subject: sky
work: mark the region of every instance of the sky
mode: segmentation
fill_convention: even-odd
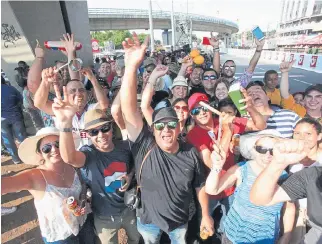
[[[174,12],[180,12],[189,13],[222,18],[236,22],[239,26],[240,31],[249,30],[257,24],[264,31],[271,30],[276,28],[280,18],[281,6],[282,0],[174,0]],[[113,8],[136,9],[148,9],[149,0],[119,0],[115,1],[107,0],[109,1],[95,0],[87,0],[88,4],[88,8]],[[171,0],[152,0],[152,9],[155,10],[171,11]],[[162,31],[155,31],[155,37],[161,36]],[[199,37],[205,34],[203,33],[193,32]]]

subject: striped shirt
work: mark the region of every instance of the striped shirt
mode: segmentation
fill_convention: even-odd
[[[258,206],[250,202],[250,191],[258,175],[254,173],[249,163],[250,162],[240,162],[239,165],[241,174],[242,182],[236,189],[234,194],[235,198],[231,208],[230,209],[227,216],[224,221],[224,231],[227,237],[232,243],[245,244],[253,243],[260,244],[275,244],[279,237],[280,225],[280,214],[283,203],[278,203],[271,206]],[[287,177],[287,173],[284,171],[279,179],[283,179]],[[266,190],[264,186],[262,190]]]
[[[285,138],[292,138],[294,127],[295,127],[297,122],[301,119],[295,112],[288,110],[282,109],[278,109],[268,118],[267,123],[267,128],[265,129],[272,129],[276,130],[281,133],[281,135]]]

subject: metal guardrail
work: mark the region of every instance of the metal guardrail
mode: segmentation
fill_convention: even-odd
[[[103,8],[89,8],[88,13],[90,18],[100,18],[104,16],[112,17],[114,16],[120,18],[120,17],[127,18],[148,18],[148,10],[132,9],[123,9]],[[239,29],[238,25],[231,21],[219,18],[213,17],[194,14],[189,14],[187,17],[193,21],[200,21],[213,23],[226,25],[235,28]],[[152,11],[153,18],[164,19],[171,19],[171,11]],[[184,13],[174,12],[175,17],[185,18],[186,14]]]

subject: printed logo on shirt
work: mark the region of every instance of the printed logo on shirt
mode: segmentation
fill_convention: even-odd
[[[105,191],[108,193],[115,193],[121,186],[121,182],[120,177],[126,174],[127,170],[126,163],[122,162],[112,162],[105,170],[104,168],[105,187]]]

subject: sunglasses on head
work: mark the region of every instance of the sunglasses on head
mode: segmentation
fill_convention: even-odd
[[[57,141],[54,142],[45,144],[41,149],[41,152],[47,154],[51,151],[53,146],[55,146],[58,150],[59,148],[59,142]]]
[[[188,106],[180,106],[176,105],[173,107],[175,110],[179,110],[182,109],[182,111],[187,112],[188,112]]]
[[[259,153],[262,154],[266,154],[268,151],[273,157],[273,148],[267,148],[260,146],[255,146],[255,150]]]
[[[209,111],[208,108],[207,108],[203,106],[199,106],[201,107],[197,107],[191,110],[191,115],[198,115],[201,111],[202,109],[204,112],[208,112]]]
[[[209,75],[205,75],[203,78],[203,80],[216,80],[217,78],[217,76],[213,75],[207,76]]]
[[[101,130],[102,133],[106,133],[110,131],[111,129],[111,123],[109,123],[105,125],[98,129],[92,129],[87,131],[90,136],[97,136]]]
[[[167,125],[168,130],[169,129],[175,129],[177,126],[178,122],[176,121],[170,121],[168,122],[158,122],[154,124],[154,128],[159,131],[163,130]]]

